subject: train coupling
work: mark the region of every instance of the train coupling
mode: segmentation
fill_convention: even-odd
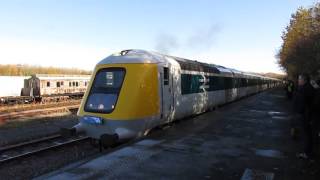
[[[119,138],[118,134],[103,134],[100,136],[99,143],[101,148],[101,146],[106,148],[110,147],[113,147],[115,145],[119,142]]]
[[[76,128],[61,128],[60,131],[60,135],[63,137],[69,138],[67,137],[75,136],[77,133]]]

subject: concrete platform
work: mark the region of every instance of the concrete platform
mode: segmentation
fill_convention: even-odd
[[[290,115],[289,110],[290,102],[286,100],[284,92],[280,90],[272,90],[258,94],[207,113],[179,122],[164,130],[156,131],[146,138],[112,152],[87,161],[74,164],[43,176],[38,179],[160,179],[268,179],[319,179],[319,163],[296,158],[296,153],[302,149],[302,142],[292,140],[290,136]]]

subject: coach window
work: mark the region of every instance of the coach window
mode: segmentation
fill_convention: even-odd
[[[60,87],[60,82],[57,82],[56,85],[58,87]]]
[[[232,84],[231,88],[236,88],[237,84],[236,83],[236,79],[233,77],[231,77],[231,80]]]
[[[247,86],[247,82],[245,78],[241,78],[241,87],[246,87]]]
[[[72,85],[71,81],[70,83],[69,81],[69,87],[73,86]]]
[[[163,77],[164,81],[164,85],[168,85],[169,83],[169,69],[166,67],[164,67],[163,70],[163,75],[164,79]]]
[[[76,82],[76,86],[78,87],[79,86],[79,82]]]
[[[62,81],[60,83],[62,87],[64,84],[64,82]]]
[[[72,82],[72,86],[75,86],[75,82]]]
[[[47,87],[50,87],[50,82],[48,81],[47,83]]]
[[[85,81],[85,86],[87,86],[87,81]]]

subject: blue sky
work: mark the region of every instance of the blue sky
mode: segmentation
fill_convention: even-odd
[[[186,0],[182,1],[164,0],[159,1],[135,0],[117,0],[112,1],[92,0],[32,0],[24,1],[9,0],[0,2],[0,64],[14,63],[64,67],[73,67],[91,70],[98,61],[112,53],[124,49],[146,49],[205,62],[223,65],[245,71],[262,72],[281,72],[276,63],[275,55],[281,44],[281,33],[289,22],[291,14],[300,6],[308,7],[314,4],[315,0],[271,0],[267,1],[249,0],[231,0],[227,1],[209,0]]]

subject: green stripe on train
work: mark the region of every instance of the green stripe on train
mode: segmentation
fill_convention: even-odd
[[[261,85],[267,83],[267,80],[255,79],[237,78],[227,77],[200,75],[185,74],[181,74],[181,94],[201,93],[205,91],[214,91],[228,89],[243,87],[258,85]]]

